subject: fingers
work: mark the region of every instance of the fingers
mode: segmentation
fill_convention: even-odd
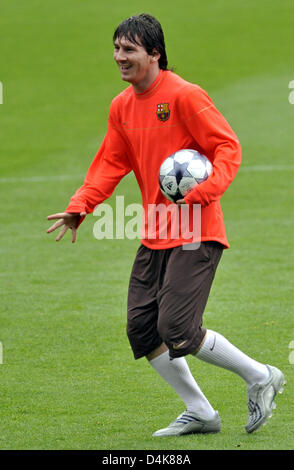
[[[69,228],[72,230],[72,243],[76,242],[76,236],[77,228],[79,220],[79,217],[86,217],[87,213],[86,212],[76,213],[66,213],[58,213],[47,216],[47,220],[54,220],[58,219],[52,226],[47,229],[46,233],[50,233],[54,231],[59,227],[63,226],[59,234],[56,239],[57,242],[63,237]]]
[[[75,243],[76,239],[76,238],[77,229],[76,228],[72,228],[72,243]]]
[[[49,228],[48,230],[47,228],[47,233],[51,233],[52,232],[58,228],[62,225],[64,224],[64,220],[63,219],[56,222],[50,227]]]
[[[181,205],[182,204],[186,204],[185,199],[178,199],[176,202],[176,204]]]
[[[56,239],[57,242],[63,237],[69,228],[68,226],[64,226],[61,230],[59,234]]]
[[[47,220],[51,220],[64,218],[67,214],[68,213],[58,213],[54,214],[47,216]]]
[[[63,219],[59,221],[58,221],[47,230],[47,233],[51,233],[52,232],[61,226],[64,225],[65,226],[63,227],[60,232],[56,239],[56,241],[59,241],[65,234],[70,227],[72,230],[72,242],[73,244],[76,240],[76,232],[77,232],[76,228],[72,227],[67,226],[69,225],[65,225],[64,224],[64,220]]]

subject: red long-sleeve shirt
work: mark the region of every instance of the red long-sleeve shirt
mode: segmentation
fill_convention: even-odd
[[[238,139],[225,119],[204,90],[198,86],[190,83],[170,71],[160,71],[155,81],[144,93],[136,94],[131,86],[118,95],[111,103],[107,133],[102,144],[89,169],[82,187],[77,190],[65,212],[92,212],[97,205],[110,197],[119,181],[133,169],[142,194],[143,209],[147,215],[149,205],[163,204],[167,206],[171,204],[161,193],[158,182],[159,169],[164,159],[178,150],[188,148],[197,150],[208,157],[213,166],[213,171],[207,180],[194,188],[184,199],[191,209],[193,204],[201,204],[201,240],[215,240],[228,247],[220,201],[221,197],[232,181],[241,162],[241,148]],[[150,248],[156,249],[169,248],[189,242],[180,236],[176,239],[170,236],[170,216],[167,223],[167,237],[161,239],[157,225],[155,235],[148,232],[146,216],[143,224],[143,234],[142,243]]]

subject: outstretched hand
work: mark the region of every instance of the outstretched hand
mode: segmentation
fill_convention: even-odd
[[[77,228],[79,224],[81,217],[85,217],[87,215],[86,212],[76,213],[68,213],[64,212],[62,213],[58,213],[47,216],[47,220],[57,220],[47,231],[48,234],[56,230],[57,228],[62,227],[62,228],[56,239],[57,242],[64,236],[68,229],[72,229],[72,243],[76,242],[76,236]]]

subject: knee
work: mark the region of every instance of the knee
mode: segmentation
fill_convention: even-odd
[[[157,329],[160,336],[164,342],[169,348],[171,357],[178,357],[189,354],[196,350],[202,342],[206,330],[201,327],[201,325],[189,324],[188,323],[184,324],[179,323],[176,321],[174,322],[167,318],[164,315],[159,317]]]
[[[140,316],[139,316],[128,319],[127,326],[126,330],[129,341],[136,359],[148,355],[162,344],[162,339],[159,337],[156,326],[156,321],[144,322]]]

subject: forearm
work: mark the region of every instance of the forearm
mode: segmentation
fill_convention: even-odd
[[[196,186],[185,198],[185,202],[188,204],[194,204],[196,203],[205,206],[217,200],[219,200],[232,182],[235,177],[241,162],[241,147],[238,140],[229,140],[231,141],[224,142],[217,147],[215,151],[215,157],[213,161],[213,171],[209,178],[200,185]]]
[[[111,126],[109,126],[107,134],[99,150],[89,168],[83,184],[72,197],[68,206],[65,212],[82,212],[91,213],[97,205],[109,198],[112,194],[115,188],[122,178],[132,170],[127,154],[127,150],[125,144],[117,130]]]

